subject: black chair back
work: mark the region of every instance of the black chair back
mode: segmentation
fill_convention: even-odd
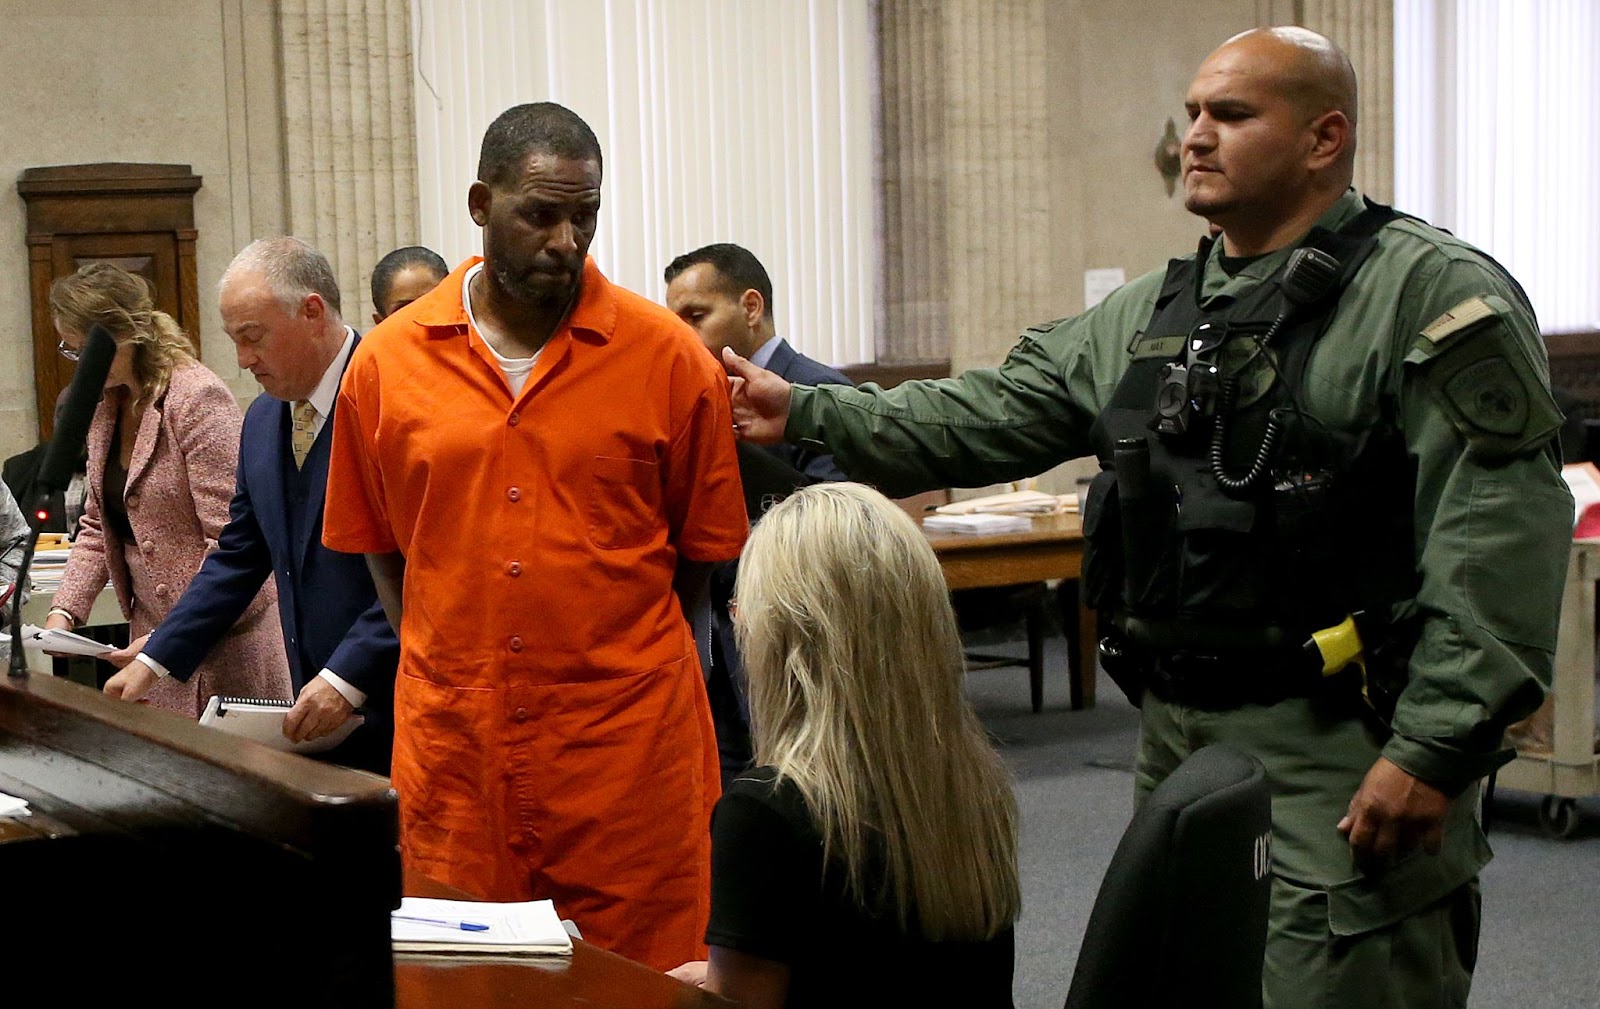
[[[1262,765],[1254,758],[1220,745],[1197,750],[1147,797],[1128,826],[1103,879],[1088,923],[1065,1009],[1110,1009],[1114,1007],[1184,1006],[1193,1009],[1259,1009],[1270,882],[1270,791]]]

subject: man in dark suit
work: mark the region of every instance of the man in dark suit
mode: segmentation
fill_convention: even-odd
[[[276,579],[280,616],[296,700],[285,720],[285,735],[299,743],[330,734],[360,709],[366,721],[326,757],[387,775],[393,730],[392,700],[399,650],[397,638],[382,609],[362,556],[328,551],[322,544],[322,520],[334,410],[342,374],[359,337],[342,320],[338,287],[327,258],[302,241],[287,237],[258,240],[239,253],[224,275],[218,299],[224,328],[236,346],[240,368],[250,370],[267,394],[253,401],[243,421],[237,488],[226,527],[186,592],[130,663],[106,685],[106,691],[127,700],[138,700],[161,675],[186,679],[241,614],[269,575]]]
[[[730,243],[718,243],[676,257],[665,270],[668,307],[693,328],[720,363],[724,346],[795,383],[852,385],[843,373],[799,353],[776,333],[771,280],[762,263],[746,249]],[[701,655],[707,662],[706,676],[725,784],[749,765],[751,754],[742,662],[734,643],[729,605],[737,570],[737,561],[719,565],[712,573],[709,640]],[[849,479],[829,455],[788,443],[762,447],[739,442],[739,458],[749,517],[753,524],[769,506],[800,485]]]

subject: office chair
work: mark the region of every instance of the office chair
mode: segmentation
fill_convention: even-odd
[[[1130,822],[1106,872],[1093,907],[1066,1002],[1066,1009],[1141,1009],[1152,1006],[1183,1006],[1189,1009],[1259,1009],[1270,883],[1270,790],[1260,761],[1225,746],[1210,746],[1197,751],[1152,792]]]

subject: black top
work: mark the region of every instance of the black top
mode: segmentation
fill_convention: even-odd
[[[130,471],[121,463],[122,425],[120,420],[114,429],[104,472],[104,481],[102,491],[102,522],[115,531],[124,544],[135,545],[136,539],[126,507],[125,493]]]
[[[755,769],[734,781],[715,807],[712,824],[712,903],[706,943],[789,964],[792,971],[787,1006],[791,1009],[814,1006],[958,1005],[965,1007],[1011,1007],[1015,933],[1009,928],[990,941],[934,943],[904,934],[893,920],[870,916],[846,893],[844,867],[836,861],[823,870],[821,836],[797,788],[789,780],[775,787],[772,768]]]

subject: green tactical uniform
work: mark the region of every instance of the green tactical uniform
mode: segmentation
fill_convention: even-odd
[[[1477,781],[1510,756],[1501,745],[1503,727],[1536,709],[1549,682],[1572,520],[1572,500],[1560,476],[1553,436],[1561,419],[1548,390],[1547,362],[1535,322],[1512,284],[1469,245],[1404,217],[1380,229],[1376,248],[1344,291],[1305,368],[1301,392],[1304,408],[1335,430],[1360,432],[1389,401],[1408,452],[1418,459],[1414,517],[1420,635],[1389,726],[1365,716],[1354,697],[1303,697],[1221,711],[1201,710],[1146,697],[1136,778],[1143,795],[1197,747],[1221,741],[1263,760],[1274,787],[1273,896],[1265,979],[1266,1007],[1463,1006],[1466,1001],[1478,934],[1476,874],[1492,855],[1476,821]],[[786,438],[826,447],[845,470],[894,494],[1023,478],[1091,451],[1090,430],[1128,367],[1133,339],[1150,319],[1165,276],[1159,271],[1134,280],[1082,315],[1026,330],[1001,367],[894,388],[794,387]],[[1379,874],[1359,871],[1336,824],[1378,755],[1457,796],[1447,820],[1442,854],[1415,853]],[[1200,305],[1259,286],[1285,263],[1290,248],[1256,259],[1231,276],[1222,268],[1219,242],[1203,269]],[[1334,231],[1363,211],[1361,197],[1349,190],[1318,223]]]

